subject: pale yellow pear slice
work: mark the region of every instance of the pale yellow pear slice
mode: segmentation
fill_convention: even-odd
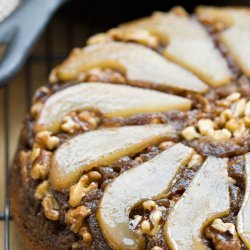
[[[160,55],[152,50],[141,45],[118,42],[108,42],[110,43],[92,45],[82,49],[77,49],[73,51],[69,57],[63,64],[58,66],[52,73],[52,78],[54,78],[53,73],[60,79],[65,81],[75,79],[80,73],[85,71],[94,67],[108,67],[120,70],[125,74],[127,79],[131,81],[149,83],[162,86],[171,87],[184,90],[187,90],[204,93],[207,89],[207,85],[190,72],[186,70],[178,65],[168,61]]]
[[[208,19],[218,21],[222,23],[227,27],[230,27],[236,25],[243,25],[249,26],[250,20],[250,8],[245,7],[241,8],[237,7],[238,8],[230,7],[216,7],[200,6],[196,8],[196,14],[201,17],[206,18],[210,18]]]
[[[207,17],[216,21],[222,22],[228,28],[220,33],[220,38],[221,42],[225,45],[229,52],[231,54],[235,61],[244,73],[248,76],[250,76],[250,15],[250,8],[225,8],[203,7],[199,7],[196,13],[202,17]]]
[[[90,170],[94,167],[99,166],[106,166],[121,158],[119,157],[134,155],[150,145],[161,142],[163,140],[176,135],[172,128],[166,125],[145,125],[143,126],[128,126],[116,128],[102,129],[82,134],[75,137],[66,142],[55,152],[50,173],[50,180],[54,188],[59,190],[63,190],[68,188],[77,181],[83,172]]]
[[[237,230],[243,242],[244,242],[248,249],[250,249],[250,155],[249,153],[245,155],[245,193],[242,205],[237,217]]]
[[[228,214],[230,207],[230,203],[228,185],[227,160],[213,157],[208,157],[186,191],[170,212],[164,227],[163,233],[166,240],[172,249],[184,250],[203,249],[207,249],[207,248],[202,241],[201,236],[203,228],[216,218]]]
[[[104,116],[109,118],[118,116],[123,117],[144,112],[160,112],[172,110],[188,110],[191,106],[191,101],[185,98],[152,90],[139,88],[123,85],[103,83],[81,83],[62,90],[53,95],[46,101],[38,119],[35,128],[36,131],[43,130],[49,130],[53,132],[56,132],[65,115],[72,111],[88,109],[101,112]]]
[[[163,40],[168,42],[163,53],[168,59],[177,63],[191,71],[200,77],[204,81],[213,86],[220,86],[229,83],[232,78],[232,75],[227,65],[226,61],[215,46],[212,40],[202,25],[195,20],[187,16],[180,16],[170,12],[171,13],[155,13],[153,16],[129,23],[121,26],[121,28],[143,28],[158,36]]]
[[[243,72],[248,76],[250,76],[250,25],[250,21],[248,27],[242,26],[235,26],[221,33],[220,39],[222,42],[227,48],[230,54],[231,54],[235,61]]]
[[[101,199],[97,213],[97,219],[102,232],[107,242],[112,249],[144,249],[145,243],[144,238],[133,232],[129,227],[129,214],[134,205],[145,199],[150,199],[156,197],[164,192],[167,192],[171,186],[173,179],[180,170],[190,159],[193,153],[192,149],[182,144],[177,144],[166,151],[164,151],[149,161],[127,171],[123,173],[107,186]]]

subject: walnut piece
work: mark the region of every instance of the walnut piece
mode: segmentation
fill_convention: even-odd
[[[88,176],[87,175],[83,175],[80,179],[75,185],[71,186],[70,190],[70,194],[69,203],[72,207],[76,207],[79,206],[83,197],[90,192],[95,189],[97,189],[98,185],[96,182],[88,182],[90,181]]]
[[[58,221],[60,217],[60,213],[59,209],[60,209],[59,205],[55,198],[54,198],[52,194],[49,194],[45,196],[42,201],[42,205],[44,209],[44,213],[46,217],[50,220],[54,221]]]
[[[51,152],[45,150],[41,150],[41,153],[35,161],[31,170],[30,173],[31,178],[36,180],[39,179],[45,179],[48,175],[51,164],[52,154]]]
[[[37,186],[35,192],[34,197],[39,200],[41,200],[48,195],[49,195],[49,182],[46,180],[44,181]]]
[[[201,135],[197,132],[194,126],[189,126],[185,128],[181,133],[182,136],[187,140],[191,140],[195,139],[200,138]]]
[[[88,231],[86,227],[82,227],[81,229],[80,227],[79,233],[78,231],[79,235],[81,235],[84,242],[84,243],[88,244],[92,242],[93,241],[93,237],[92,234]]]
[[[42,131],[38,133],[37,134],[35,138],[35,144],[41,146],[39,147],[44,148],[48,150],[53,150],[59,143],[60,139],[58,137],[54,136],[51,135],[51,132],[47,131]]]
[[[148,200],[144,202],[143,203],[142,205],[144,209],[150,211],[149,215],[147,219],[143,218],[143,221],[140,217],[140,220],[136,227],[136,232],[140,234],[146,234],[150,236],[155,236],[159,231],[161,225],[160,224],[161,220],[162,222],[162,212],[153,200]],[[139,219],[138,215],[135,215],[136,220],[138,217]]]
[[[78,206],[77,208],[71,209],[68,210],[65,215],[65,221],[70,227],[71,231],[75,232],[73,233],[78,233],[79,231],[82,227],[85,219],[90,213],[90,209],[85,206],[81,205],[83,206]]]

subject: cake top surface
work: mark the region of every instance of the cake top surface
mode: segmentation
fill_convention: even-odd
[[[249,193],[250,179],[249,160],[250,142],[250,10],[246,8],[222,8],[199,6],[194,14],[189,14],[179,6],[167,13],[157,12],[148,17],[121,25],[102,34],[98,34],[90,38],[86,47],[74,49],[66,60],[51,71],[48,84],[37,90],[25,129],[26,145],[18,152],[24,184],[34,186],[34,199],[41,203],[41,210],[47,220],[58,223],[74,234],[75,240],[72,244],[72,249],[98,249],[98,244],[111,249],[239,249],[250,249],[250,197]]]

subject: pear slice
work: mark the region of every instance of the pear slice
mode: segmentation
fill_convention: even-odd
[[[204,81],[213,86],[220,86],[229,83],[232,78],[232,75],[227,65],[227,62],[216,48],[212,40],[202,25],[201,25],[194,19],[190,18],[187,16],[180,16],[172,12],[168,13],[161,13],[157,12],[153,16],[119,26],[125,29],[132,28],[145,29],[156,35],[163,41],[168,43],[163,53],[168,59],[183,66],[197,75]]]
[[[208,249],[202,242],[201,235],[203,228],[210,222],[216,218],[228,214],[230,208],[230,204],[228,186],[227,159],[223,159],[211,157],[208,157],[186,191],[171,211],[165,224],[163,233],[166,240],[172,249],[184,250],[203,249]]]
[[[249,153],[245,155],[245,194],[242,205],[237,217],[237,230],[243,242],[244,242],[248,249],[250,249],[250,155]]]
[[[237,7],[238,8],[232,7],[216,7],[200,6],[196,8],[196,14],[201,17],[204,18],[208,18],[211,20],[219,21],[227,27],[230,27],[235,25],[242,26],[249,26],[250,20],[250,8],[245,7],[241,8]]]
[[[58,66],[52,73],[51,78],[54,78],[53,74],[65,81],[75,79],[80,73],[85,71],[94,67],[108,67],[120,70],[125,74],[128,80],[132,81],[148,83],[163,86],[177,88],[177,89],[193,91],[201,93],[206,92],[208,88],[203,82],[190,72],[175,64],[166,60],[159,54],[141,45],[118,42],[108,42],[110,43],[92,45],[82,49],[77,49],[73,51],[69,57],[63,64]]]
[[[143,238],[129,229],[129,214],[133,206],[144,199],[150,199],[156,197],[164,192],[168,191],[171,186],[172,181],[175,176],[185,164],[187,164],[193,153],[192,149],[182,144],[176,144],[176,145],[161,153],[157,156],[149,161],[127,171],[123,173],[110,184],[107,187],[99,204],[97,215],[97,219],[100,227],[107,242],[112,249],[144,249],[145,242]]]
[[[59,126],[65,115],[72,111],[87,109],[89,109],[101,112],[107,118],[120,116],[123,117],[144,112],[160,112],[172,110],[188,110],[191,106],[191,101],[188,99],[169,94],[147,89],[143,89],[129,86],[104,83],[84,83],[69,87],[58,92],[52,96],[46,101],[44,106],[37,121],[35,128],[36,131],[43,130],[49,130],[55,133],[59,128]]]
[[[146,125],[142,126],[130,126],[102,129],[82,134],[75,137],[64,143],[55,153],[52,161],[52,165],[50,173],[50,180],[54,188],[58,190],[63,190],[68,188],[77,181],[83,172],[97,166],[107,166],[122,157],[128,155],[133,155],[139,152],[149,146],[158,143],[167,138],[175,136],[175,133],[172,128],[166,125]]]
[[[207,17],[216,21],[222,22],[228,29],[224,30],[220,35],[220,39],[234,59],[243,72],[248,76],[250,76],[250,42],[249,44],[250,38],[250,8],[226,8],[204,7],[199,7],[196,13],[202,17]]]

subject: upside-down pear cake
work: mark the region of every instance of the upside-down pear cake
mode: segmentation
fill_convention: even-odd
[[[198,7],[193,15],[187,14],[183,8],[177,7],[166,13],[157,12],[148,17],[121,25],[104,33],[90,37],[87,47],[74,49],[65,61],[52,70],[48,84],[38,89],[34,97],[30,112],[24,123],[17,155],[12,169],[11,188],[12,212],[27,249],[146,249],[150,250],[171,249],[187,250],[204,249],[233,250],[250,249],[250,47],[250,8],[230,8]]]

